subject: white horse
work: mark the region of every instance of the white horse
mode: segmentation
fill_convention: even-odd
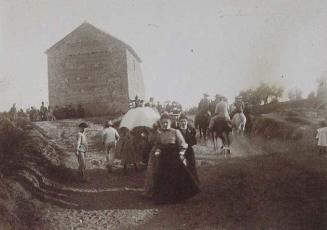
[[[246,124],[246,117],[243,112],[242,110],[240,113],[235,113],[232,119],[232,123],[233,131],[232,130],[233,135],[239,135],[243,136]]]

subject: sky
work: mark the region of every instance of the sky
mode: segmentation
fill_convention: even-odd
[[[187,107],[197,104],[202,97],[202,93],[225,95],[231,101],[241,90],[256,86],[262,81],[289,89],[300,88],[305,96],[317,87],[316,79],[327,70],[327,1],[321,0],[185,0],[176,1],[172,0],[64,0],[0,0],[0,111],[9,109],[12,104],[25,108],[48,100],[47,65],[47,55],[43,52],[85,21],[122,40],[134,48],[143,61],[141,65],[147,97],[153,96],[157,100],[177,100]]]

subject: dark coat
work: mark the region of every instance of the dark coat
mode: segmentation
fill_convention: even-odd
[[[199,180],[196,168],[196,164],[194,151],[192,146],[193,146],[197,143],[196,138],[196,130],[192,127],[188,125],[187,129],[184,131],[183,132],[181,128],[178,128],[182,134],[185,140],[188,145],[188,148],[185,153],[185,157],[187,161],[187,167],[192,174],[195,180],[199,183]]]
[[[192,127],[188,125],[185,134],[179,126],[178,128],[181,132],[182,133],[185,140],[188,145],[191,146],[195,145],[197,143],[196,138],[196,130]]]

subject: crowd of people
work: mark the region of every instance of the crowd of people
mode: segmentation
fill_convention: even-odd
[[[165,111],[161,116],[160,121],[151,128],[147,127],[137,127],[132,130],[125,128],[120,128],[118,132],[113,126],[112,121],[106,121],[102,133],[102,143],[105,154],[108,173],[112,173],[113,169],[113,160],[118,157],[121,161],[124,167],[124,173],[127,174],[127,165],[132,164],[137,171],[138,169],[137,163],[141,161],[147,166],[146,178],[144,188],[144,197],[151,198],[154,202],[159,204],[166,203],[174,203],[182,201],[195,195],[200,192],[199,183],[199,179],[196,168],[194,152],[193,147],[196,143],[196,132],[194,128],[188,124],[188,118],[183,114],[180,115],[177,129],[171,128],[171,116]],[[82,182],[87,182],[85,175],[85,155],[88,150],[87,139],[85,132],[88,125],[84,122],[79,125],[80,129],[77,140],[76,156],[79,166],[79,177]]]
[[[135,98],[129,101],[129,108],[144,107],[150,107],[155,108],[161,115],[164,111],[165,112],[172,114],[179,114],[183,111],[182,106],[181,104],[175,101],[166,101],[163,103],[162,103],[159,101],[158,100],[156,104],[153,97],[150,97],[150,98],[148,102],[144,102],[144,100],[139,99],[137,95]]]
[[[22,118],[27,119],[31,121],[51,121],[63,119],[80,118],[85,118],[85,111],[81,103],[75,106],[71,103],[62,107],[56,105],[53,109],[51,106],[46,106],[44,102],[42,102],[39,108],[35,106],[32,106],[24,111],[22,108],[18,109],[14,103],[8,112],[2,112],[1,117],[9,119],[12,121],[16,120],[18,118]],[[150,107],[154,108],[161,114],[165,111],[169,113],[175,114],[179,114],[182,112],[182,108],[181,104],[174,101],[167,101],[162,103],[158,100],[156,104],[153,97],[150,97],[149,101],[145,102],[136,96],[134,100],[129,100],[129,109],[139,107]]]
[[[17,108],[15,102],[12,106],[8,112],[6,112],[2,113],[2,117],[9,119],[12,121],[16,120],[18,118],[22,118],[27,119],[34,122],[35,121],[51,121],[63,119],[76,118],[82,118],[86,115],[84,109],[80,103],[77,107],[76,109],[73,105],[74,104],[70,104],[67,106],[62,107],[56,106],[54,108],[47,106],[42,102],[40,107],[38,108],[34,106],[32,106],[24,111],[22,108],[18,109]]]
[[[207,114],[207,115],[212,117],[211,121],[215,120],[213,119],[219,117],[226,119],[227,121],[231,121],[235,114],[243,114],[246,118],[248,125],[250,121],[250,112],[251,110],[249,104],[243,100],[242,96],[239,96],[235,97],[235,101],[229,105],[228,104],[227,98],[219,94],[215,95],[215,99],[214,100],[210,100],[208,99],[209,95],[205,93],[204,93],[202,98],[198,105],[197,115],[198,114]],[[210,128],[210,123],[209,125],[209,130]]]

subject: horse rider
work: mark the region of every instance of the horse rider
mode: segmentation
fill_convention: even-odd
[[[225,97],[224,97],[220,95],[216,95],[217,101],[217,103],[215,109],[215,117],[219,117],[224,118],[227,120],[230,120],[230,117],[228,111],[228,105],[226,101]]]
[[[221,132],[224,134],[225,142],[224,144],[228,145],[226,146],[222,146],[227,149],[227,152],[230,153],[229,147],[230,143],[230,140],[228,134],[231,130],[230,119],[231,121],[228,111],[228,107],[227,100],[224,96],[218,95],[216,95],[217,102],[215,109],[215,113],[214,117],[211,118],[209,125],[209,130],[213,130],[215,123],[217,123]]]
[[[231,112],[231,117],[237,113],[242,113],[240,112],[244,111],[244,106],[245,108],[242,96],[237,96],[235,99],[233,106],[233,109],[229,112]]]
[[[210,104],[210,100],[208,98],[209,96],[206,92],[205,94],[204,92],[203,97],[199,103],[198,108],[198,114],[207,114],[205,113],[209,114]]]

